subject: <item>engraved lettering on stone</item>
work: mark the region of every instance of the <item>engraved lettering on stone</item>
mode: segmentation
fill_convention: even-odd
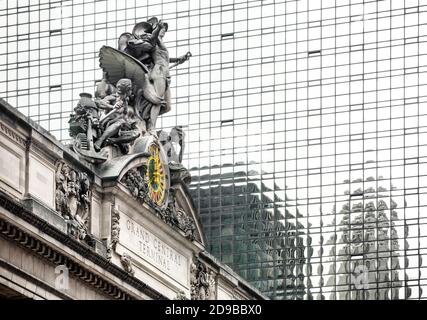
[[[188,274],[188,260],[181,254],[156,236],[147,229],[122,213],[120,213],[120,224],[119,243],[123,246],[162,271],[173,278],[177,281],[183,284],[187,284]]]
[[[171,248],[165,244],[159,239],[130,220],[127,220],[127,229],[132,235],[138,239],[139,252],[167,270],[171,271],[174,266],[181,266],[181,256],[178,254]]]

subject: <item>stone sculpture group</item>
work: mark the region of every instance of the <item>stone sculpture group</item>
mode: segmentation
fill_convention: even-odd
[[[154,17],[147,21],[136,24],[133,29],[132,33],[124,33],[119,37],[117,49],[105,45],[100,49],[99,56],[100,66],[103,71],[103,79],[97,86],[94,100],[91,94],[81,93],[79,102],[75,108],[70,120],[70,135],[74,138],[73,149],[85,160],[95,164],[103,163],[112,157],[132,153],[132,145],[137,138],[152,135],[158,140],[156,126],[158,116],[171,111],[170,78],[170,68],[183,63],[191,57],[190,52],[178,58],[170,58],[163,39],[168,29],[168,24]],[[114,147],[107,150],[108,145]]]
[[[146,21],[138,23],[134,26],[132,33],[125,32],[119,37],[117,49],[107,46],[101,48],[99,54],[100,66],[103,72],[103,78],[96,88],[94,97],[88,93],[81,93],[80,98],[69,121],[69,132],[73,139],[72,148],[80,158],[100,168],[110,160],[122,156],[147,152],[153,149],[150,145],[155,144],[158,154],[152,155],[151,162],[154,166],[149,171],[146,164],[129,170],[121,180],[135,199],[150,205],[162,220],[183,230],[187,238],[193,240],[195,228],[194,221],[181,208],[177,207],[174,195],[174,191],[169,182],[183,181],[187,185],[191,180],[188,170],[181,164],[183,156],[185,134],[180,127],[173,128],[169,133],[163,130],[155,130],[158,116],[171,110],[170,83],[169,69],[186,61],[192,56],[190,52],[178,58],[170,58],[163,38],[168,29],[168,24],[154,17]],[[76,236],[83,239],[87,236],[87,224],[90,208],[90,183],[88,177],[70,168],[64,162],[57,165],[56,200],[56,209],[76,227]],[[162,184],[163,189],[156,194],[150,187]],[[164,155],[160,160],[152,157]],[[159,197],[153,202],[153,195]],[[161,173],[164,181],[158,177]]]
[[[103,79],[97,86],[94,97],[88,93],[82,93],[69,122],[70,135],[73,139],[72,148],[81,159],[91,164],[101,173],[114,167],[125,174],[114,176],[117,182],[121,183],[133,199],[149,206],[154,214],[167,224],[180,231],[184,237],[191,241],[201,241],[193,216],[178,205],[177,190],[179,184],[187,185],[192,181],[189,172],[182,164],[185,134],[181,127],[175,127],[169,132],[156,129],[157,117],[171,110],[170,77],[170,69],[188,60],[191,56],[190,52],[178,58],[170,58],[163,39],[169,25],[155,17],[134,26],[132,33],[124,33],[119,37],[117,49],[107,46],[101,48],[99,54],[100,66],[103,72]],[[57,165],[56,180],[56,210],[66,218],[75,231],[75,238],[88,242],[90,235],[87,227],[91,201],[90,182],[86,174],[80,173],[62,162]],[[196,256],[191,266],[191,299],[213,299],[215,290],[215,282],[211,273],[203,263]],[[107,258],[111,260],[112,254],[120,240],[120,212],[113,205],[111,213],[111,237],[107,246]],[[120,255],[120,261],[125,271],[132,277],[135,273],[131,256],[123,251]],[[146,159],[133,167],[127,167],[128,159],[134,159],[140,157]]]

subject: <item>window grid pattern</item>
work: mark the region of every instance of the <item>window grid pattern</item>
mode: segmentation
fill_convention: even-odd
[[[418,0],[394,1],[302,0],[298,1],[266,0],[158,1],[114,0],[12,1],[0,0],[0,96],[49,130],[60,140],[68,142],[68,118],[80,92],[92,92],[102,75],[98,67],[98,49],[105,44],[115,47],[118,35],[131,29],[136,21],[157,15],[170,24],[166,39],[171,56],[179,56],[190,50],[194,55],[189,62],[172,71],[173,110],[160,118],[159,124],[164,128],[182,125],[187,133],[185,164],[191,171],[193,178],[191,189],[200,213],[211,252],[265,293],[276,299],[352,299],[394,298],[424,299],[427,295],[427,4]],[[368,284],[361,289],[356,286],[360,269],[367,274]]]

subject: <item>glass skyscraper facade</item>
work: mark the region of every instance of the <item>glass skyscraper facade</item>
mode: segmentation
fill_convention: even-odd
[[[309,289],[306,282],[304,269],[309,262],[306,256],[311,256],[310,243],[306,241],[304,227],[289,210],[292,202],[290,199],[270,198],[264,193],[271,190],[262,182],[258,188],[257,172],[234,171],[230,173],[192,177],[198,183],[192,188],[193,198],[199,205],[199,212],[202,218],[202,223],[205,227],[206,235],[209,240],[210,252],[239,272],[241,276],[245,278],[265,294],[276,299],[304,299]],[[294,210],[296,214],[302,217],[298,211]]]
[[[190,61],[172,70],[172,111],[162,116],[158,128],[182,126],[186,134],[185,166],[191,169],[193,180],[191,189],[200,212],[211,252],[274,299],[427,299],[427,2],[419,0],[337,0],[155,1],[120,0],[12,1],[0,0],[0,96],[65,142],[69,139],[68,120],[80,92],[93,92],[96,84],[103,77],[98,65],[98,50],[103,45],[117,46],[117,39],[122,32],[131,31],[136,22],[156,15],[169,23],[169,30],[164,38],[172,57],[191,51],[193,56]]]

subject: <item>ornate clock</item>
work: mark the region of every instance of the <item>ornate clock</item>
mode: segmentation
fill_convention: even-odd
[[[169,179],[167,163],[161,149],[156,143],[152,143],[148,149],[150,156],[147,162],[146,178],[148,182],[148,193],[151,199],[156,205],[161,206],[165,205],[167,199],[167,195],[169,186]]]

